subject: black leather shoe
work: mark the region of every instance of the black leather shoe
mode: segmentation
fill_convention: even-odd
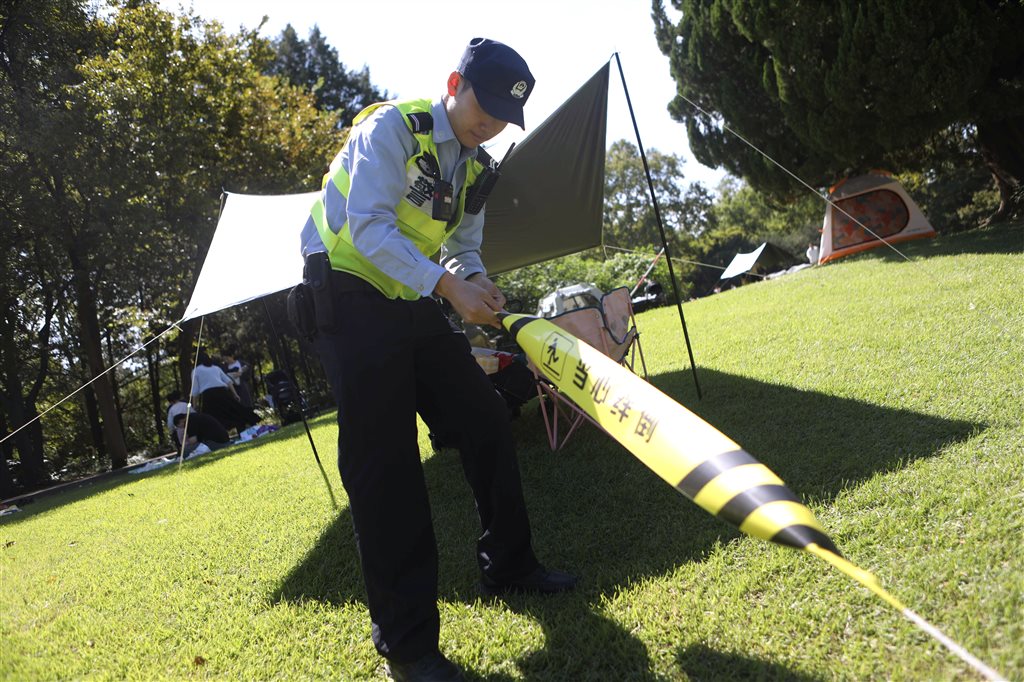
[[[464,682],[465,678],[458,667],[439,652],[434,652],[412,662],[402,663],[391,661],[387,663],[388,673],[395,682]]]
[[[486,595],[493,596],[510,593],[523,593],[552,594],[572,590],[578,581],[577,577],[564,572],[547,570],[543,566],[539,566],[531,572],[520,578],[505,582],[498,582],[484,575],[481,579],[481,591]]]

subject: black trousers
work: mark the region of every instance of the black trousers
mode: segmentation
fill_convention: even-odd
[[[259,417],[252,409],[244,407],[230,392],[228,388],[222,386],[208,389],[201,393],[202,412],[215,418],[228,430],[236,428],[240,431],[259,422]]]
[[[372,622],[373,642],[382,655],[403,663],[437,650],[439,627],[437,600],[437,548],[417,441],[416,412],[428,423],[456,432],[465,476],[473,491],[483,533],[477,539],[477,558],[482,573],[501,581],[523,576],[538,566],[531,544],[530,530],[506,406],[472,356],[465,336],[453,329],[435,301],[426,297],[416,301],[389,300],[359,278],[335,271],[332,296],[335,324],[318,332],[315,343],[338,406],[338,452],[341,477],[349,499]]]

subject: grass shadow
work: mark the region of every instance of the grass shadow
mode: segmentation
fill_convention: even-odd
[[[827,502],[844,489],[879,472],[891,471],[915,460],[933,455],[948,445],[964,440],[987,428],[987,424],[947,418],[763,382],[741,376],[699,368],[705,399],[697,400],[689,372],[676,372],[655,377],[653,383],[741,445],[756,458],[774,471],[805,501]]]
[[[633,583],[662,575],[687,562],[699,561],[717,545],[739,537],[739,531],[690,503],[605,434],[588,426],[561,452],[550,453],[536,407],[531,405],[514,426],[537,554],[546,565],[582,575],[577,592],[548,599],[528,598],[507,601],[510,608],[531,616],[544,629],[546,648],[517,662],[527,679],[586,679],[597,674],[606,679],[651,679],[649,659],[643,643],[616,623],[600,615],[594,605]],[[654,377],[654,383],[738,442],[780,476],[801,498],[825,503],[856,482],[939,452],[943,447],[976,434],[985,425],[885,407],[708,370],[700,370],[706,398],[697,402],[688,370]],[[478,599],[474,543],[480,528],[456,452],[445,450],[423,462],[439,549],[440,599],[469,604]],[[365,601],[348,509],[344,509],[307,555],[280,584],[271,600],[292,602],[310,600],[335,604]],[[724,665],[742,679],[800,678],[778,665],[692,648],[679,655],[680,668],[699,679]]]
[[[716,651],[704,645],[696,645],[680,649],[677,653],[676,659],[679,666],[686,674],[689,679],[696,681],[727,680],[784,680],[796,682],[814,682],[824,678],[796,672],[782,665],[737,654],[728,654]]]

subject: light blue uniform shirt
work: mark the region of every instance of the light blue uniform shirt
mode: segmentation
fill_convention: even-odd
[[[486,273],[478,254],[482,240],[484,209],[476,215],[465,214],[458,228],[442,247],[440,265],[423,255],[397,228],[396,208],[407,188],[406,164],[420,149],[400,110],[392,106],[384,106],[373,112],[370,117],[351,129],[348,139],[329,167],[331,177],[341,165],[347,170],[350,178],[350,189],[347,202],[331,181],[324,189],[324,200],[328,225],[337,233],[348,220],[353,242],[358,251],[385,274],[425,296],[430,296],[445,270],[463,279],[475,273]],[[442,178],[452,183],[456,197],[465,182],[467,172],[466,161],[476,156],[476,149],[464,148],[454,134],[442,100],[432,103],[433,133]],[[326,250],[311,217],[301,232],[302,256]]]

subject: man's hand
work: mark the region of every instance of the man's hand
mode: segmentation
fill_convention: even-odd
[[[504,297],[494,284],[482,275],[473,275],[473,281],[463,280],[447,272],[442,275],[435,288],[435,292],[449,301],[465,322],[473,324],[486,324],[501,329],[500,323],[495,313],[501,309],[505,301]],[[490,287],[481,286],[481,279]]]
[[[498,305],[499,309],[503,309],[506,304],[506,299],[504,295],[496,285],[487,277],[482,273],[476,273],[467,278],[468,281],[484,289],[495,301]]]

